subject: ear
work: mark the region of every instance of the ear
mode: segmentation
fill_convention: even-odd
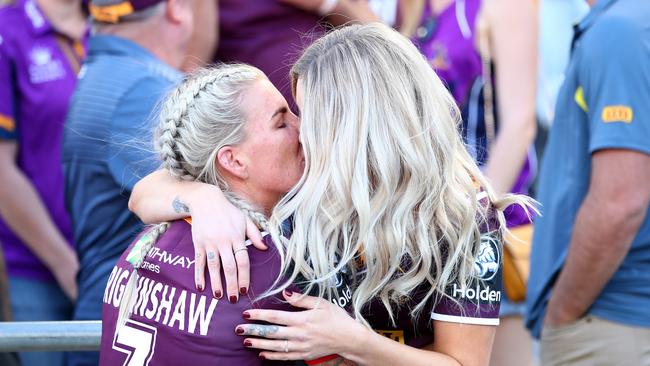
[[[229,146],[225,146],[218,150],[215,163],[217,167],[234,176],[242,180],[248,179],[249,175],[246,163],[240,151],[235,147]]]
[[[167,0],[166,5],[165,14],[167,18],[171,23],[178,24],[182,22],[184,17],[188,17],[188,13],[191,15],[192,10],[190,2],[196,0]],[[203,1],[205,0],[198,0]]]

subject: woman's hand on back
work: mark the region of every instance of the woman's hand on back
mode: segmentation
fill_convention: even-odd
[[[195,251],[195,282],[197,287],[201,292],[205,287],[205,267],[207,266],[214,297],[221,298],[223,293],[223,285],[221,279],[221,271],[223,270],[226,282],[226,294],[230,302],[236,302],[241,294],[247,293],[250,285],[250,264],[247,250],[239,250],[246,247],[245,241],[247,236],[257,249],[266,250],[267,248],[262,241],[261,235],[255,224],[238,208],[231,204],[217,187],[210,185],[204,184],[188,195],[188,207],[192,217],[192,234]]]
[[[358,343],[369,330],[355,320],[343,309],[321,298],[284,291],[283,296],[292,306],[307,310],[292,312],[274,310],[256,309],[247,310],[243,316],[252,321],[261,321],[271,323],[271,325],[251,324],[241,324],[236,327],[235,332],[239,335],[245,336],[244,343],[247,347],[263,350],[259,356],[269,360],[312,360],[326,356],[339,354],[344,357],[349,349],[354,349]]]
[[[240,291],[247,291],[249,287],[250,267],[247,250],[236,250],[244,247],[247,236],[256,248],[263,250],[268,249],[262,242],[260,232],[245,214],[228,201],[218,187],[199,182],[181,181],[175,178],[166,170],[160,170],[146,176],[135,185],[129,201],[129,209],[145,223],[155,223],[186,218],[191,216],[193,221],[192,232],[195,249],[195,285],[199,291],[205,290],[205,268],[207,264],[214,297],[223,297],[223,289],[220,271],[224,270],[227,298],[237,301]]]

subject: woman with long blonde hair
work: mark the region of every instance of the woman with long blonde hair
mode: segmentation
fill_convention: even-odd
[[[305,157],[305,170],[298,184],[282,199],[272,214],[269,229],[292,263],[285,262],[282,272],[288,281],[278,281],[271,293],[278,293],[298,277],[305,278],[304,291],[316,290],[327,299],[350,298],[357,323],[330,303],[284,291],[287,301],[312,310],[295,314],[260,309],[245,311],[244,317],[286,325],[262,335],[270,339],[246,338],[251,347],[263,349],[261,356],[272,359],[311,359],[332,353],[362,364],[487,364],[493,336],[498,317],[500,295],[500,241],[503,234],[503,209],[511,203],[523,201],[515,196],[496,197],[464,147],[458,132],[459,112],[451,95],[410,41],[384,25],[372,24],[338,29],[311,45],[292,68],[293,89],[301,112],[301,140]],[[149,209],[161,200],[150,193],[162,182],[166,184],[163,197],[174,187],[175,195],[189,202],[190,210],[207,203],[192,195],[193,185],[168,182],[158,174],[141,181],[132,198],[134,211],[148,221],[163,214],[137,210],[145,200]],[[340,272],[345,272],[354,284],[350,294],[330,289],[330,284],[340,281]],[[261,336],[248,325],[240,325],[237,332],[250,336]],[[390,335],[397,343],[372,331],[370,327]]]

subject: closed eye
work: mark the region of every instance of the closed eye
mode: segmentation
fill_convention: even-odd
[[[279,115],[283,115],[288,112],[288,108],[285,106],[278,108],[272,115],[270,119],[272,120],[278,116]]]

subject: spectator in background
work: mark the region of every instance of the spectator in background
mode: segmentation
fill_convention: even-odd
[[[89,3],[96,33],[90,38],[88,56],[83,65],[79,81],[73,97],[66,123],[63,151],[63,159],[66,188],[66,203],[72,218],[80,266],[78,279],[79,295],[73,318],[77,320],[101,320],[102,299],[110,271],[130,240],[142,229],[142,224],[127,208],[128,197],[134,183],[142,176],[159,166],[151,145],[151,117],[158,102],[183,76],[178,69],[183,65],[193,28],[193,0],[131,0],[126,7],[120,0],[94,0]],[[68,365],[96,365],[99,361],[97,352],[77,352],[69,354]]]
[[[400,32],[411,37],[452,92],[463,114],[463,135],[471,154],[490,180],[496,190],[501,193],[508,192],[527,194],[535,173],[536,158],[533,145],[536,130],[535,107],[537,44],[537,15],[533,0],[406,0],[401,3],[403,16]],[[524,304],[507,301],[504,297],[501,307],[501,323],[497,331],[492,360],[492,365],[528,365],[532,363],[532,341],[523,324]],[[528,214],[520,207],[513,207],[505,211],[508,228],[530,228]],[[498,118],[491,128],[488,118],[494,115]],[[487,89],[492,90],[495,98],[490,98]]]
[[[69,320],[77,293],[76,276],[79,263],[74,252],[70,219],[65,209],[63,178],[60,155],[64,121],[81,62],[85,54],[87,27],[80,0],[63,1],[45,0],[2,1],[0,8],[0,239],[5,253],[8,270],[10,297],[14,321]],[[63,352],[26,352],[19,355],[23,365],[63,365]]]
[[[599,0],[590,2],[593,6],[590,12],[575,28],[571,58],[559,97],[540,176],[539,197],[545,214],[538,219],[534,236],[527,304],[527,324],[535,337],[541,337],[541,365],[650,365],[650,216],[647,211],[650,198],[650,71],[650,3],[642,0]]]
[[[185,72],[191,72],[197,68],[205,65],[211,62],[214,58],[218,43],[219,36],[218,25],[218,0],[202,0],[198,1],[192,1],[194,18],[194,27],[190,42],[188,45],[185,59],[181,68]]]
[[[225,62],[243,62],[260,68],[280,91],[288,102],[295,107],[290,85],[289,72],[290,68],[301,52],[305,48],[314,40],[324,33],[324,29],[318,25],[329,14],[337,14],[327,19],[336,24],[342,24],[349,21],[358,21],[365,22],[377,20],[366,0],[339,0],[219,0],[220,39],[217,54],[217,60]]]

